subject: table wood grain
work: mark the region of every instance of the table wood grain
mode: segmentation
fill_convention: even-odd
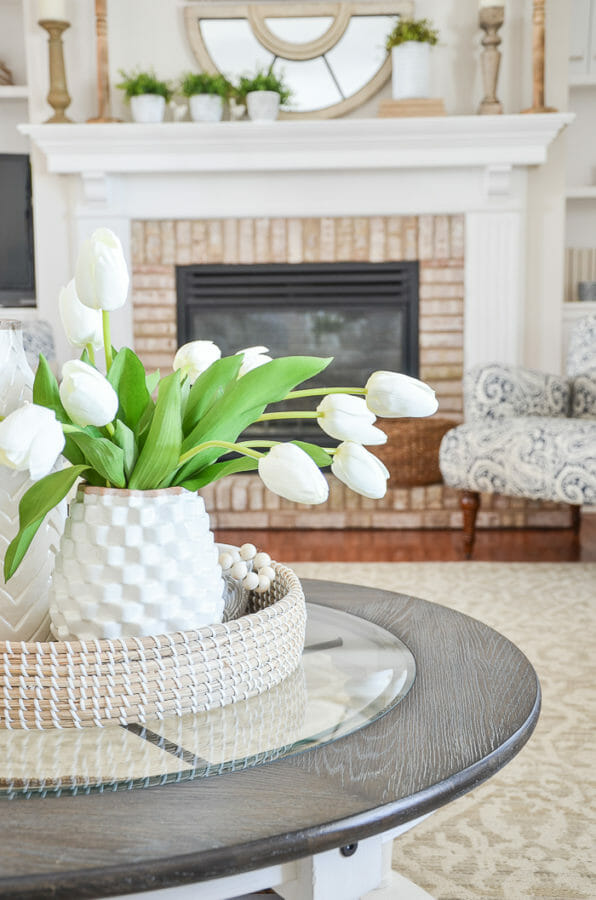
[[[272,865],[348,844],[410,821],[468,792],[499,770],[520,750],[533,731],[540,711],[540,687],[533,668],[521,651],[501,635],[481,623],[448,608],[402,594],[351,585],[304,580],[307,600],[344,610],[367,619],[396,634],[413,652],[417,667],[416,681],[407,697],[378,721],[334,743],[243,771],[181,783],[124,792],[21,798],[0,797],[2,820],[0,846],[0,896],[26,898],[89,898],[176,886]]]

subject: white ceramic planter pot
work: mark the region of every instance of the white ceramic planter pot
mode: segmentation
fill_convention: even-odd
[[[392,48],[392,99],[425,98],[430,95],[430,56],[431,44],[415,41],[408,41]]]
[[[163,96],[155,94],[146,94],[131,97],[130,102],[133,121],[139,123],[157,123],[163,121],[164,117],[166,104]]]
[[[280,103],[280,97],[278,93],[274,91],[253,91],[246,94],[246,102],[249,118],[254,121],[273,121],[277,119]]]
[[[189,97],[189,105],[191,120],[197,122],[217,122],[221,121],[223,114],[223,98],[215,94],[196,94]]]
[[[60,640],[113,638],[163,634],[190,629],[222,621],[224,606],[224,585],[216,547],[202,498],[181,488],[147,491],[135,491],[82,486],[78,491],[69,513],[56,562],[49,598],[52,635]]]
[[[44,520],[16,573],[6,585],[0,568],[0,640],[17,641],[44,641],[49,633],[48,594],[54,559],[64,524],[66,505],[62,502]],[[0,323],[0,415],[6,416],[32,398],[33,373],[27,361],[23,347],[21,322],[3,319]],[[32,485],[28,472],[19,472],[0,464],[0,561],[4,560],[8,546],[18,531],[18,506],[23,495]]]

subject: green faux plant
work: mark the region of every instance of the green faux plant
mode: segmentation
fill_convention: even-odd
[[[434,45],[438,43],[439,37],[438,30],[434,28],[432,22],[428,19],[417,20],[400,18],[393,29],[386,38],[386,49],[389,51],[394,47],[406,42],[414,41]]]
[[[277,92],[280,96],[280,104],[284,105],[288,102],[292,95],[292,93],[285,83],[282,78],[276,75],[271,71],[267,71],[259,70],[253,77],[242,76],[235,90],[236,96],[243,102],[247,94],[256,91],[270,91]]]
[[[229,97],[233,90],[232,86],[223,74],[213,74],[206,72],[196,73],[188,72],[181,78],[179,88],[181,94],[186,97],[202,94],[217,95],[225,99]]]
[[[123,70],[119,70],[122,81],[116,85],[117,88],[123,90],[125,94],[125,98],[129,101],[132,97],[147,94],[153,94],[163,96],[168,103],[174,92],[172,87],[168,81],[160,80],[152,70],[146,71],[138,71],[127,73]]]

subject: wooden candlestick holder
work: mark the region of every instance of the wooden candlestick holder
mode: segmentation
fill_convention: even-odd
[[[110,113],[110,94],[108,48],[107,5],[107,0],[95,0],[96,38],[97,68],[97,82],[98,116],[86,120],[90,123],[96,123],[115,122],[120,120],[112,117]]]
[[[496,96],[497,84],[501,58],[501,54],[498,48],[501,42],[498,32],[504,21],[504,7],[496,5],[481,8],[479,12],[479,23],[485,34],[482,40],[483,50],[481,58],[483,84],[485,95],[478,108],[478,114],[503,114],[503,106]]]
[[[70,23],[65,21],[44,19],[37,23],[48,32],[50,89],[47,98],[48,103],[54,110],[54,115],[45,121],[49,123],[68,123],[73,121],[65,115],[64,110],[71,104],[71,98],[67,89],[62,37],[63,32],[70,27]]]
[[[532,49],[533,71],[533,98],[532,107],[521,111],[524,113],[548,113],[557,112],[556,108],[545,106],[545,0],[533,0],[533,40]]]

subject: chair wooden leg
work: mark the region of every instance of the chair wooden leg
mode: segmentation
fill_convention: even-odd
[[[473,551],[475,539],[475,529],[477,513],[480,505],[480,496],[479,492],[469,491],[463,491],[460,502],[463,515],[464,547],[464,555],[466,559],[470,559]]]
[[[579,535],[581,523],[581,506],[577,505],[571,505],[571,526],[575,534]]]

